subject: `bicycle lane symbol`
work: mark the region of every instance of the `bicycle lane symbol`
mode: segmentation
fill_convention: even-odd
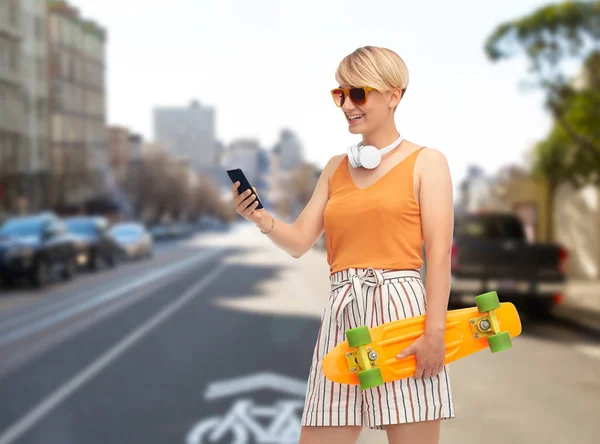
[[[252,442],[259,444],[296,444],[299,439],[301,417],[306,387],[306,382],[267,372],[238,378],[210,383],[205,393],[205,400],[213,400],[231,396],[236,398],[227,412],[222,416],[214,416],[206,418],[194,425],[187,435],[185,444],[202,444],[224,442],[231,444],[248,444]],[[245,393],[270,389],[284,393],[287,397],[277,400],[271,405],[259,405]]]

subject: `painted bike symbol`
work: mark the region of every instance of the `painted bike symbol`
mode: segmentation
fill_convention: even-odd
[[[189,433],[187,439],[187,444],[202,444],[222,442],[223,438],[232,444],[247,444],[251,442],[263,444],[293,444],[299,441],[300,417],[304,401],[298,400],[287,400],[279,401],[271,406],[263,406],[255,404],[251,399],[239,399],[223,417],[210,417],[197,424]]]
[[[191,429],[186,438],[186,444],[207,444],[212,443],[245,444],[253,443],[260,444],[296,444],[299,440],[300,428],[306,383],[288,377],[267,372],[212,383],[208,386],[204,399],[211,400],[234,396],[239,396],[244,393],[262,390],[271,390],[285,393],[293,398],[281,399],[270,405],[261,405],[256,403],[249,397],[237,398],[227,413],[222,416],[212,416],[202,420]]]

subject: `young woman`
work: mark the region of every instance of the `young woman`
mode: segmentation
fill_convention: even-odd
[[[362,135],[362,143],[350,148],[347,153],[333,156],[324,169],[309,203],[292,225],[275,219],[263,209],[257,211],[254,193],[237,194],[238,182],[232,188],[237,213],[255,224],[276,245],[296,258],[302,257],[325,232],[331,287],[329,300],[324,311],[310,370],[305,406],[302,418],[301,444],[347,444],[356,442],[363,427],[386,430],[389,443],[439,444],[441,420],[455,417],[449,372],[443,362],[445,354],[444,335],[450,285],[450,260],[453,226],[453,202],[451,177],[445,156],[435,149],[422,147],[402,138],[396,128],[394,114],[408,86],[408,71],[402,59],[390,49],[367,46],[356,50],[341,61],[335,74],[339,87],[331,91],[335,103],[342,111],[350,132]],[[373,326],[386,322],[421,315],[426,313],[425,333],[400,354],[397,359],[417,359],[417,370],[414,377],[362,391],[360,387],[333,383],[324,377],[321,369],[322,359],[329,350],[345,339],[345,330],[362,325]],[[425,283],[421,281],[419,270],[423,264],[423,244],[426,252],[427,272]]]

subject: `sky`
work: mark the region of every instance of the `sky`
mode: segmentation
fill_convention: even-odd
[[[369,45],[388,47],[398,53],[408,66],[410,79],[406,96],[396,113],[396,127],[407,140],[441,150],[447,157],[455,185],[464,178],[469,165],[476,164],[492,175],[503,165],[522,161],[534,143],[546,135],[550,127],[550,119],[543,107],[542,92],[522,90],[523,82],[532,80],[524,54],[500,63],[489,62],[484,53],[484,42],[498,24],[526,15],[548,2],[529,0],[507,0],[492,2],[478,0],[434,1],[404,1],[310,0],[292,2],[281,0],[101,0],[69,0],[81,13],[107,27],[107,118],[110,125],[124,125],[152,140],[152,109],[156,106],[187,106],[192,99],[216,109],[216,136],[226,144],[237,138],[256,138],[266,150],[276,144],[281,128],[289,128],[299,135],[307,160],[323,167],[332,156],[346,152],[347,147],[360,141],[360,136],[350,134],[342,111],[334,105],[329,90],[337,86],[334,73],[341,59],[358,47]]]

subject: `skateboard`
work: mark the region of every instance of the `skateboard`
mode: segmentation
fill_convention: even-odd
[[[344,384],[359,385],[364,390],[378,386],[384,383],[414,376],[416,368],[416,358],[412,354],[400,360],[396,356],[424,333],[425,315],[386,323],[370,329],[363,326],[346,331],[346,340],[333,348],[325,355],[322,366],[325,377],[331,381]],[[522,330],[520,318],[516,307],[511,303],[500,303],[496,292],[492,291],[475,297],[476,307],[451,310],[447,313],[445,337],[446,352],[445,365],[489,347],[492,354],[512,348],[512,339],[520,334]]]

